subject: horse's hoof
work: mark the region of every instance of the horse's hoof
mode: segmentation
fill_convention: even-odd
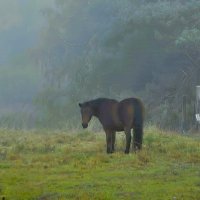
[[[114,152],[112,151],[107,151],[107,154],[112,154]]]
[[[124,154],[125,152],[125,154],[129,154],[129,151],[125,150]]]

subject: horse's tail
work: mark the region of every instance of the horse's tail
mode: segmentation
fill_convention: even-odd
[[[138,99],[137,100],[134,104],[134,141],[133,145],[134,145],[133,147],[135,150],[143,148],[142,147],[143,133],[143,129],[144,113],[144,106],[142,102]]]

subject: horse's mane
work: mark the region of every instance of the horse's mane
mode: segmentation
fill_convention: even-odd
[[[98,98],[96,99],[84,102],[83,105],[88,106],[89,106],[95,109],[95,108],[99,107],[102,103],[108,101],[106,102],[111,101],[115,101],[116,103],[116,100],[107,98]]]

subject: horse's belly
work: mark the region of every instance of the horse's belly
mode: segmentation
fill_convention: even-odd
[[[108,124],[104,125],[104,129],[109,129],[115,131],[124,131],[124,127],[120,124],[121,125],[117,125],[112,123],[113,124]]]
[[[112,128],[114,132],[115,131],[124,131],[124,128],[122,124],[113,124]]]
[[[124,128],[122,127],[116,127],[116,129],[114,130],[119,131],[124,131]]]

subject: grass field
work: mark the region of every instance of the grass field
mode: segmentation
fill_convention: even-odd
[[[200,137],[191,137],[181,136],[177,134],[163,132],[153,128],[145,129],[144,145],[143,150],[137,154],[133,153],[126,155],[123,153],[124,145],[124,134],[117,134],[117,146],[116,153],[108,156],[105,152],[105,135],[102,133],[95,133],[86,132],[74,133],[38,131],[18,131],[0,130],[0,200],[3,196],[7,200],[26,200],[30,199],[41,200],[60,200],[64,199],[97,200],[115,200],[119,199],[142,200],[200,200]]]

